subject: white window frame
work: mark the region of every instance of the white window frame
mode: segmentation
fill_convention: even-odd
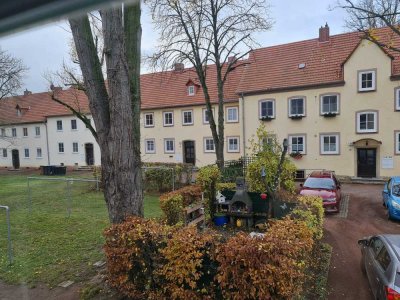
[[[28,127],[23,127],[23,136],[24,138],[28,137]]]
[[[289,98],[289,106],[288,104],[289,112],[289,117],[299,116],[303,116],[303,118],[306,114],[306,98],[302,96],[296,96],[298,97],[293,97]],[[297,100],[299,99],[302,99],[303,107],[303,113],[301,114],[292,114],[291,111],[292,105],[292,101]]]
[[[12,127],[11,132],[12,137],[17,137],[17,128],[13,128]]]
[[[340,98],[339,94],[332,93],[334,94],[325,94],[320,96],[320,111],[321,115],[330,114],[339,114],[340,108]],[[337,107],[336,111],[325,111],[323,110],[324,106],[324,104],[323,102],[325,97],[331,97],[334,96],[336,97]]]
[[[214,141],[212,137],[205,137],[203,140],[203,144],[205,154],[206,153],[215,153],[215,145]],[[213,148],[212,150],[208,149],[207,148],[207,141],[211,141],[210,140],[212,141]]]
[[[356,113],[356,127],[357,133],[377,133],[378,131],[378,112],[376,111],[362,111]],[[370,114],[374,115],[374,128],[372,129],[361,129],[360,127],[360,123],[361,115],[365,115],[363,114]]]
[[[235,123],[239,122],[239,108],[236,106],[229,106],[231,107],[226,107],[226,122],[229,123]],[[232,110],[236,112],[236,118],[234,119],[229,119],[229,111]]]
[[[395,109],[396,111],[400,111],[400,87],[398,88],[396,88],[395,91]]]
[[[263,100],[260,100],[259,103],[259,119],[267,118],[275,118],[275,100],[273,99],[267,99]],[[272,115],[263,116],[262,113],[262,104],[265,103],[270,103],[268,102],[272,103]]]
[[[240,140],[239,136],[230,136],[232,137],[227,137],[227,152],[230,153],[239,153],[240,151]],[[237,149],[231,149],[231,148],[230,145],[231,147],[230,141],[232,140],[237,140]]]
[[[195,86],[193,85],[189,85],[187,88],[187,89],[188,96],[194,96],[195,94]]]
[[[75,154],[79,153],[79,143],[77,142],[73,142],[72,145],[72,153]],[[74,147],[75,143],[77,146],[77,151],[73,151],[75,150]]]
[[[145,153],[148,154],[155,154],[156,152],[156,148],[155,139],[146,139],[144,140],[145,148]],[[153,142],[153,150],[149,150],[148,146],[148,142]]]
[[[169,127],[174,126],[174,115],[173,111],[167,111],[163,112],[163,126],[165,127]],[[166,116],[167,114],[171,114],[172,118],[172,124],[166,124]]]
[[[358,91],[360,92],[371,91],[375,91],[376,89],[376,70],[361,70],[363,71],[358,71]],[[362,88],[362,76],[365,74],[369,74],[371,73],[372,75],[372,86],[370,87]]]
[[[65,146],[63,142],[58,142],[58,153],[65,153]],[[61,147],[59,146],[62,145],[62,150],[64,151],[60,151]]]
[[[203,108],[202,113],[203,119],[202,117],[203,121],[203,124],[209,124],[209,121],[206,121],[206,118],[207,108]],[[211,109],[213,116],[215,116],[215,109],[213,108]]]
[[[183,110],[182,113],[182,125],[186,126],[187,125],[193,125],[194,123],[194,117],[193,110]],[[191,117],[191,122],[185,122],[185,113],[190,113]]]
[[[324,133],[320,134],[320,153],[323,155],[335,155],[340,154],[340,135],[337,133]],[[325,138],[327,137],[332,138],[330,137],[335,137],[335,142],[336,150],[333,151],[324,149],[324,138]]]
[[[36,126],[35,129],[35,137],[40,137],[41,135],[41,130],[40,126]]]
[[[155,126],[154,117],[154,113],[152,112],[148,113],[144,113],[144,127],[147,128],[153,127]],[[147,116],[151,116],[152,120],[152,124],[147,124]]]
[[[395,144],[394,142],[395,148],[395,153],[396,155],[400,155],[400,131],[395,131]]]
[[[64,131],[63,130],[63,124],[62,120],[56,120],[56,128],[58,132]],[[59,129],[59,123],[61,126],[60,125],[61,129]]]
[[[40,159],[41,158],[43,157],[42,148],[41,147],[37,147],[36,150],[37,150],[36,153],[36,158]]]
[[[29,148],[24,148],[24,158],[29,159],[30,157],[30,153]]]
[[[6,158],[8,157],[8,152],[6,148],[1,149],[3,150],[2,153],[3,157]]]
[[[73,131],[77,131],[78,129],[78,124],[77,119],[71,119],[71,130]],[[75,123],[75,128],[73,128],[73,123]],[[74,121],[76,122],[73,122]]]
[[[6,129],[5,128],[1,128],[1,136],[4,137],[6,136]]]
[[[167,138],[165,139],[164,140],[164,153],[171,154],[175,153],[175,139],[173,138]],[[167,150],[167,142],[170,142],[168,141],[172,141],[173,149],[174,150]]]
[[[288,141],[289,139],[289,145],[290,153],[295,153],[306,154],[306,143],[307,143],[306,139],[306,135],[304,134],[297,134],[293,135],[289,135]],[[301,151],[293,151],[293,138],[303,138],[303,150]]]

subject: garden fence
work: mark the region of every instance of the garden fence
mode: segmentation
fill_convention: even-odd
[[[10,211],[8,206],[4,206],[0,205],[0,209],[4,209],[6,213],[5,221],[6,227],[6,229],[5,230],[1,230],[0,235],[0,240],[4,240],[7,239],[7,243],[0,243],[0,245],[7,244],[7,247],[8,259],[10,266],[13,262],[13,256],[12,249],[11,234],[10,215]],[[0,253],[4,252],[5,251],[1,250]],[[7,236],[6,238],[4,237]]]

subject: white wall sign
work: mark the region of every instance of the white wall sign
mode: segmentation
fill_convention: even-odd
[[[392,169],[394,168],[394,164],[393,157],[389,156],[386,156],[382,158],[382,164],[381,162],[382,169]]]

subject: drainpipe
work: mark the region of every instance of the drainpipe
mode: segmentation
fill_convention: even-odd
[[[242,91],[241,95],[242,107],[242,129],[243,135],[242,139],[243,145],[243,156],[246,157],[246,140],[245,123],[245,108],[244,95]]]
[[[49,145],[48,135],[47,120],[43,123],[45,124],[46,134],[46,139],[47,153],[48,165],[50,165],[50,160]]]

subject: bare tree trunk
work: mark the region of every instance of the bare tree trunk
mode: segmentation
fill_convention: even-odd
[[[132,44],[125,42],[125,38],[130,39],[134,34],[125,37],[124,31],[122,9],[117,8],[101,11],[103,26],[105,57],[107,65],[107,72],[108,92],[106,88],[95,46],[88,18],[85,16],[69,20],[74,39],[85,84],[91,110],[97,130],[97,141],[101,150],[102,175],[105,187],[104,192],[111,223],[120,223],[129,215],[143,216],[143,198],[141,181],[140,154],[139,146],[140,142],[140,136],[138,124],[138,118],[136,105],[140,105],[139,91],[136,84],[132,86],[135,80],[131,75],[139,73],[137,64],[130,70],[129,63],[136,60],[132,52],[137,51],[137,35],[136,39],[136,47],[128,51],[132,56],[128,59],[125,47]],[[140,17],[140,2],[138,6]],[[128,27],[132,30],[136,27]]]

